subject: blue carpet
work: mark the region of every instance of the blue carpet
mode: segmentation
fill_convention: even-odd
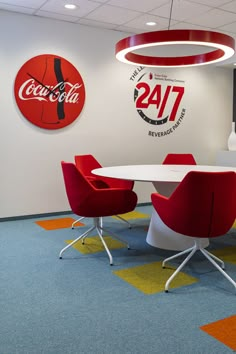
[[[162,260],[174,252],[157,249],[148,245],[145,241],[149,218],[129,220],[134,225],[130,231],[124,223],[112,218],[105,218],[106,227],[129,241],[131,250],[124,248],[113,250],[114,266],[110,267],[107,255],[104,251],[96,254],[83,254],[72,248],[65,252],[61,261],[58,257],[59,251],[66,245],[65,240],[77,237],[91,222],[87,219],[82,222],[86,225],[73,230],[66,228],[47,231],[35,223],[39,218],[14,221],[0,222],[1,247],[0,276],[1,281],[0,302],[1,313],[0,320],[0,354],[152,354],[156,353],[187,354],[219,354],[232,353],[232,349],[201,330],[200,326],[234,315],[236,310],[236,295],[232,286],[225,278],[200,256],[196,256],[184,269],[185,273],[198,278],[198,282],[191,285],[178,287],[168,293],[160,292],[150,295],[145,294],[113,274],[114,270],[124,269]],[[236,230],[232,229],[229,234],[214,240],[209,249],[218,249],[228,246],[236,246]],[[227,272],[236,280],[236,264],[226,263]],[[151,215],[151,206],[139,206],[136,210]]]

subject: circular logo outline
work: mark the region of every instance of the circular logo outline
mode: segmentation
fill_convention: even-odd
[[[80,74],[73,64],[64,58],[60,56],[52,54],[43,54],[31,58],[22,65],[16,76],[14,84],[14,93],[16,102],[19,109],[23,116],[31,123],[41,128],[51,130],[64,128],[69,125],[77,119],[82,111],[85,103],[85,99],[86,95],[84,82]]]

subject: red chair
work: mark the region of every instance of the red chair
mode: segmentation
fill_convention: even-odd
[[[91,183],[93,183],[96,188],[110,188],[108,187],[117,188],[126,188],[124,189],[132,190],[134,186],[134,181],[123,180],[119,179],[104,177],[97,176],[93,174],[90,172],[94,169],[103,167],[101,165],[96,159],[93,155],[89,154],[86,155],[77,155],[73,158],[75,159],[75,164]],[[123,221],[128,224],[129,228],[131,228],[131,224],[126,220],[119,215],[116,215],[117,218]],[[81,217],[75,221],[72,225],[72,230],[76,224],[77,223],[83,219],[83,217]]]
[[[236,174],[233,172],[206,172],[192,171],[188,173],[169,198],[157,193],[151,194],[151,200],[156,211],[164,223],[171,229],[186,236],[193,237],[195,242],[193,246],[164,260],[162,264],[164,269],[166,262],[188,253],[190,253],[179,266],[165,284],[165,291],[168,292],[169,284],[198,249],[236,288],[236,283],[224,270],[224,262],[209,252],[201,246],[201,238],[214,238],[226,234],[230,229],[235,221],[236,211]],[[221,267],[216,263],[217,261]]]
[[[126,213],[134,210],[137,203],[137,196],[135,192],[122,188],[115,188],[111,187],[105,188],[96,188],[89,180],[73,163],[61,162],[65,186],[69,204],[73,213],[80,216],[93,218],[94,225],[72,242],[61,250],[59,257],[62,258],[63,252],[81,239],[83,244],[88,234],[94,230],[96,230],[107,253],[111,264],[113,264],[113,258],[103,237],[103,232],[107,230],[102,225],[102,217]],[[130,248],[128,244],[117,236],[110,232],[114,237],[127,244],[128,248]]]
[[[192,154],[188,153],[169,153],[165,158],[162,163],[163,164],[172,164],[177,165],[181,164],[186,165],[195,165],[197,164]]]

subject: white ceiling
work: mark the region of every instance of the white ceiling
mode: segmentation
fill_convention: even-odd
[[[228,34],[236,39],[236,0],[173,0],[173,6],[170,27],[169,23],[171,4],[171,0],[66,0],[0,0],[0,9],[27,14],[34,16],[46,17],[90,26],[125,32],[132,34],[167,29],[202,29],[211,30]],[[69,10],[64,7],[66,2],[74,3],[78,7],[74,10]],[[158,24],[154,27],[150,27],[145,24],[148,21],[154,21]],[[226,63],[231,63],[236,62],[236,53],[233,58],[229,59]]]

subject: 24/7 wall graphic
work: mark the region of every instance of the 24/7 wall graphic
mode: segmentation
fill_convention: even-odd
[[[15,99],[20,110],[26,119],[36,126],[46,129],[60,129],[72,123],[80,114],[83,108],[85,100],[85,88],[83,80],[80,74],[74,66],[68,61],[60,56],[49,54],[43,54],[32,58],[23,65],[18,72],[15,80],[14,89]]]
[[[140,117],[153,128],[158,128],[158,131],[149,131],[148,135],[159,137],[167,135],[173,132],[179,125],[185,115],[186,109],[182,107],[182,102],[185,90],[184,81],[173,78],[163,74],[147,71],[147,68],[142,67],[138,67],[130,78],[131,81],[135,81],[136,83],[134,90],[134,101],[136,109]]]

